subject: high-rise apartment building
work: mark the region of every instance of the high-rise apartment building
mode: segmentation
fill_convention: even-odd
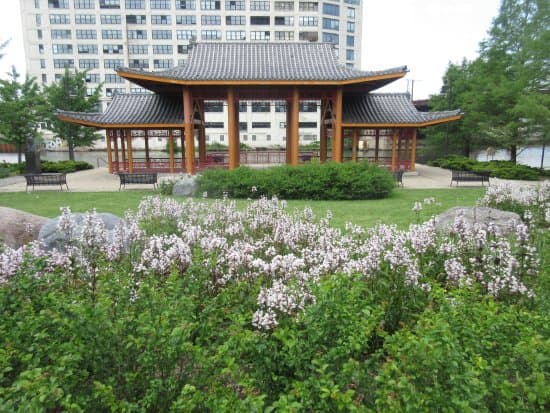
[[[26,58],[27,73],[46,85],[60,78],[66,68],[86,70],[90,92],[102,82],[105,105],[115,93],[140,93],[146,91],[118,77],[116,67],[140,68],[147,71],[164,70],[185,63],[194,42],[301,42],[308,41],[333,43],[339,60],[342,64],[359,67],[361,59],[361,26],[362,0],[301,1],[212,0],[20,0]],[[242,110],[252,114],[244,118],[241,127],[242,141],[253,146],[268,146],[279,143],[284,133],[284,111],[276,105],[266,105],[259,101],[250,103]],[[209,102],[207,107],[209,142],[224,142],[224,126],[221,114],[225,109],[222,102]],[[317,105],[313,102],[303,102],[300,134],[306,142],[317,140]]]

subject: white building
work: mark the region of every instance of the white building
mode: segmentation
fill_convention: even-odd
[[[361,26],[362,0],[303,1],[207,0],[20,0],[26,58],[27,72],[46,85],[62,77],[66,67],[89,71],[87,77],[91,93],[99,84],[103,84],[104,104],[116,93],[145,93],[143,89],[136,87],[118,76],[114,70],[118,67],[140,68],[147,71],[164,70],[185,63],[194,42],[222,41],[233,42],[291,42],[310,41],[332,43],[337,51],[340,62],[358,69],[361,59]],[[241,119],[241,142],[253,146],[267,147],[284,144],[286,118],[283,107],[256,100],[243,105]],[[222,102],[208,102],[209,111],[206,115],[208,142],[226,143],[227,132],[224,123],[226,109]],[[303,143],[318,141],[318,102],[302,102],[300,120],[300,138]]]

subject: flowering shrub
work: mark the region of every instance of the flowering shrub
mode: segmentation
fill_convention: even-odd
[[[544,387],[544,358],[550,350],[536,327],[523,329],[526,336],[512,336],[506,348],[487,349],[475,340],[477,329],[488,329],[483,340],[500,343],[507,328],[518,328],[517,313],[541,326],[548,325],[548,316],[531,316],[527,309],[538,305],[539,254],[534,246],[535,228],[520,224],[514,237],[502,236],[495,227],[470,226],[459,216],[449,234],[438,234],[432,220],[411,225],[406,232],[384,224],[368,229],[349,224],[343,230],[330,226],[331,213],[317,219],[310,208],[289,213],[283,200],[261,198],[238,210],[234,201],[185,201],[148,197],[109,237],[94,210],[85,216],[83,229],[76,234],[70,210],[64,207],[58,228],[69,240],[62,250],[46,251],[36,242],[17,250],[6,248],[0,255],[0,398],[3,410],[144,411],[300,411],[399,410],[409,399],[413,410],[444,404],[466,410],[494,404],[503,410],[499,399],[504,397],[515,412],[521,399],[525,410],[536,410],[549,402]],[[494,331],[487,328],[487,313],[494,319],[500,308],[507,316]],[[538,351],[527,351],[522,369],[513,374],[515,361],[531,341]],[[435,380],[432,371],[443,370]],[[469,307],[478,311],[470,318]],[[406,390],[397,395],[403,382]]]

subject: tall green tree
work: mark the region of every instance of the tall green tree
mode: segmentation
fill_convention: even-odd
[[[0,80],[0,140],[15,145],[18,155],[18,162],[22,163],[22,154],[25,149],[33,150],[36,146],[40,138],[39,129],[39,123],[43,120],[45,105],[45,100],[34,77],[27,76],[24,82],[19,81],[19,74],[13,66],[11,71],[8,75],[8,80]]]
[[[88,96],[88,89],[86,81],[86,72],[81,72],[77,71],[71,72],[66,68],[64,74],[57,82],[45,87],[45,92],[49,106],[48,116],[51,130],[60,138],[67,142],[69,153],[69,159],[74,160],[74,153],[75,147],[80,146],[86,147],[91,145],[99,136],[90,128],[64,122],[57,118],[56,113],[58,109],[62,110],[82,112],[96,112],[100,101],[101,86],[96,87],[92,94]]]

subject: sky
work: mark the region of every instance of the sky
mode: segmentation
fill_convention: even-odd
[[[472,59],[477,56],[479,43],[485,38],[492,21],[498,12],[500,0],[364,0],[362,61],[361,68],[365,70],[377,70],[406,65],[410,71],[406,77],[381,90],[391,92],[413,92],[414,99],[424,99],[439,92],[442,84],[442,79],[449,62],[458,63],[464,58]],[[4,77],[13,64],[21,74],[25,75],[25,63],[19,7],[19,0],[0,0],[0,42],[12,39],[0,64],[0,77]]]

